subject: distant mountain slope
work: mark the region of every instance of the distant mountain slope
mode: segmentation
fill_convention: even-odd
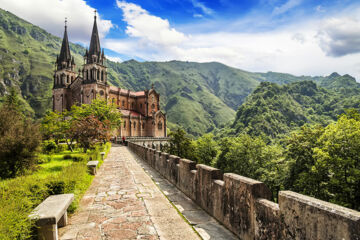
[[[338,92],[338,88],[328,90],[319,86],[312,81],[303,81],[286,84],[281,86],[274,83],[265,82],[261,83],[247,99],[245,103],[240,106],[236,114],[236,118],[232,126],[236,134],[241,133],[247,133],[253,135],[260,135],[264,134],[274,139],[281,134],[285,134],[307,123],[316,123],[326,125],[330,122],[336,119],[339,114],[343,113],[345,108],[355,108],[360,109],[360,100],[358,84],[351,81],[348,87],[341,85],[343,91],[349,90],[346,94]],[[329,81],[331,86],[336,85],[340,86],[339,82],[349,82],[348,76],[341,77],[337,75],[337,80],[331,79],[324,79],[320,85],[328,86]],[[354,86],[356,88],[348,88]]]
[[[248,95],[262,82],[268,81],[282,84],[306,80],[313,80],[325,87],[342,91],[341,86],[345,83],[353,88],[358,84],[352,77],[347,75],[343,76],[332,75],[328,77],[308,77],[304,76],[298,77],[288,74],[270,72],[266,73],[252,73],[229,67],[216,62],[206,63],[184,62],[179,61],[161,62],[139,62],[131,60],[121,63],[107,61],[109,82],[114,85],[135,90],[142,90],[150,87],[153,82],[156,89],[161,95],[161,106],[167,113],[170,127],[181,126],[190,133],[196,136],[202,134],[233,120],[237,109],[245,100]],[[8,12],[0,9],[0,96],[4,95],[10,87],[14,87],[21,91],[24,102],[27,106],[28,110],[34,112],[35,117],[41,117],[45,111],[51,109],[51,104],[54,63],[61,46],[61,39],[50,34],[44,30],[27,22]],[[77,68],[81,67],[85,50],[82,46],[75,44],[70,44],[71,52],[77,64]],[[71,30],[69,36],[71,41]]]

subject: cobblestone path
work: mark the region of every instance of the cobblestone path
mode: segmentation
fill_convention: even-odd
[[[68,226],[59,229],[59,235],[61,240],[70,239],[168,239],[194,240],[199,238],[192,228],[178,213],[159,189],[136,161],[133,156],[126,147],[113,145],[107,158],[99,170],[91,186],[81,200],[79,208],[75,214],[70,217]]]

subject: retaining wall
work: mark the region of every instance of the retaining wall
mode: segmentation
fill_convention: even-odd
[[[146,161],[164,177],[241,239],[245,240],[250,239],[273,240],[282,239],[319,239],[360,240],[360,212],[349,209],[290,191],[279,191],[279,204],[270,201],[271,193],[267,186],[261,182],[232,173],[223,174],[220,170],[185,159],[142,146],[135,143],[129,142],[129,148],[142,159]]]

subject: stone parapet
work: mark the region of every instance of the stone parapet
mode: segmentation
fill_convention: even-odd
[[[263,240],[272,239],[331,239],[360,240],[360,212],[289,191],[279,191],[279,204],[270,201],[271,192],[264,183],[232,173],[222,173],[219,169],[196,163],[187,159],[180,159],[179,157],[151,149],[133,142],[129,142],[129,148],[136,154],[150,165],[196,203],[241,239],[259,239]]]

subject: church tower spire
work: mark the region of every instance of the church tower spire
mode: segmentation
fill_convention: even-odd
[[[68,64],[71,60],[71,55],[69,45],[67,30],[67,19],[65,19],[65,27],[63,39],[59,57],[57,60],[58,69],[66,68]]]
[[[71,55],[68,38],[67,27],[67,20],[65,17],[65,26],[63,38],[60,53],[57,57],[56,62],[56,66],[54,77],[54,88],[65,87],[66,87],[70,84],[71,84],[74,79],[75,69],[75,64],[74,59]]]
[[[104,62],[105,58],[103,49],[101,49],[98,30],[97,26],[97,22],[96,9],[95,11],[94,20],[89,49],[85,52],[84,58],[85,62],[83,70],[84,82],[87,83],[94,83],[94,82],[106,84],[107,80],[107,76],[106,67],[104,66]]]

